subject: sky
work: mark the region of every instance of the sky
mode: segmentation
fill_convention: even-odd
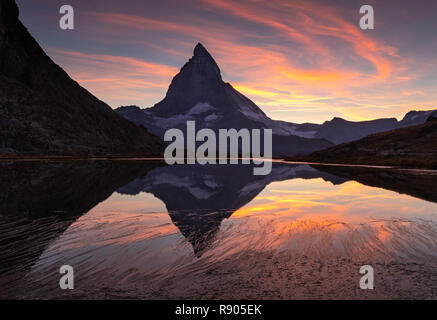
[[[197,42],[201,42],[213,56],[221,70],[223,79],[252,100],[271,118],[299,123],[307,122],[320,123],[338,116],[355,121],[387,117],[401,118],[408,110],[437,110],[437,0],[267,0],[161,0],[157,1],[119,0],[17,0],[20,10],[20,18],[49,56],[86,89],[114,108],[124,105],[152,106],[163,99],[173,77],[190,57]],[[360,8],[364,4],[373,5],[375,15],[375,30],[360,30]],[[63,30],[59,27],[60,7],[67,3],[74,8],[75,30]]]

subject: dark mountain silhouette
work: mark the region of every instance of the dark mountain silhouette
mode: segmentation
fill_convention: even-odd
[[[313,123],[296,124],[297,134],[303,133],[312,133],[314,137],[326,139],[335,144],[349,142],[360,139],[372,134],[391,130],[425,123],[434,110],[429,111],[411,111],[406,114],[403,119],[399,121],[395,118],[389,118],[355,122],[336,117],[329,121],[326,121],[322,124],[311,124]]]
[[[370,134],[391,130],[398,126],[398,121],[394,118],[372,120],[370,121],[362,121],[358,122],[348,121],[338,117],[336,117],[329,121],[325,121],[322,125],[309,123],[303,124],[297,126],[298,130],[306,132],[313,132],[314,136],[318,137],[322,137],[336,144],[356,140],[364,137]]]
[[[409,111],[399,123],[399,127],[405,127],[417,125],[425,123],[431,115],[436,114],[437,114],[437,110],[422,111],[418,111],[412,110],[414,111]]]
[[[341,184],[347,180],[327,173],[321,172],[307,165],[298,165],[279,163],[274,163],[271,174],[264,176],[253,176],[253,166],[247,165],[185,165],[160,167],[149,172],[145,177],[139,178],[118,189],[118,193],[134,195],[143,192],[151,193],[164,202],[173,222],[192,245],[196,255],[201,256],[203,252],[209,248],[215,238],[215,233],[219,230],[222,220],[230,217],[234,212],[254,199],[271,182],[299,178],[306,179],[321,178],[334,184]]]
[[[428,121],[423,124],[418,125],[375,134],[359,140],[343,144],[312,153],[311,155],[297,158],[300,160],[330,163],[369,164],[388,165],[408,167],[427,168],[437,168],[437,123],[434,112],[428,116]]]
[[[118,115],[106,104],[95,97],[73,80],[45,54],[42,49],[19,20],[19,10],[14,0],[0,0],[0,154],[30,154],[43,155],[76,154],[87,155],[132,153],[133,154],[161,154],[164,144],[156,137],[148,133],[145,129],[134,125]]]
[[[141,109],[135,106],[121,107],[115,110],[120,114],[138,125],[142,125],[153,133],[162,137],[167,129],[174,128],[185,130],[187,120],[196,120],[196,129],[209,128],[214,130],[230,128],[241,129],[267,128],[273,130],[273,154],[280,155],[306,153],[328,147],[331,143],[323,139],[308,139],[294,135],[294,125],[285,122],[272,120],[253,102],[233,88],[231,84],[227,83],[222,80],[220,69],[208,51],[200,43],[195,46],[193,57],[183,66],[181,70],[173,79],[164,99],[149,109]]]
[[[322,124],[305,123],[299,124],[280,121],[270,119],[256,104],[233,88],[231,84],[225,83],[222,79],[220,70],[215,61],[203,45],[199,43],[195,47],[193,56],[182,68],[172,81],[165,97],[162,101],[150,108],[142,109],[136,106],[127,106],[116,109],[119,114],[137,124],[147,128],[153,133],[162,137],[166,129],[173,128],[178,128],[184,131],[187,120],[196,120],[196,128],[210,128],[214,129],[225,128],[269,128],[273,130],[273,153],[277,156],[303,154],[307,154],[313,151],[325,148],[331,145],[356,140],[374,133],[392,130],[396,128],[409,126],[424,123],[432,111],[411,111],[400,121],[394,118],[358,122],[348,121],[341,118],[335,118]]]

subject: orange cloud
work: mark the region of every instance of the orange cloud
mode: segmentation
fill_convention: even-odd
[[[135,103],[144,106],[150,106],[162,99],[172,78],[179,70],[172,66],[181,66],[190,57],[191,51],[197,41],[204,43],[221,68],[224,80],[229,81],[261,107],[270,117],[297,122],[321,122],[336,115],[355,120],[389,116],[401,116],[411,102],[404,99],[413,97],[419,102],[430,106],[437,101],[437,96],[424,97],[411,89],[411,83],[420,76],[411,60],[400,55],[398,48],[376,37],[373,32],[365,32],[345,18],[349,13],[325,4],[321,5],[310,1],[250,1],[202,0],[197,9],[213,13],[207,17],[203,15],[162,17],[109,12],[93,12],[88,14],[99,21],[94,28],[102,33],[101,41],[111,42],[114,34],[119,42],[140,47],[148,53],[152,51],[159,57],[165,55],[164,63],[146,62],[126,57],[110,58],[104,55],[98,55],[96,67],[91,66],[92,73],[84,68],[70,68],[82,84],[113,105]],[[69,63],[74,58],[78,64],[87,62],[88,57],[68,55]],[[116,70],[114,74],[105,73],[104,68]],[[227,17],[225,21],[220,18],[224,13]],[[124,84],[127,90],[121,90]],[[155,36],[157,41],[150,40]]]
[[[145,61],[129,57],[98,54],[92,54],[74,51],[49,48],[47,50],[54,60],[62,65],[74,79],[89,90],[98,97],[105,97],[105,100],[111,101],[114,107],[129,104],[137,104],[142,105],[143,101],[146,101],[151,98],[160,100],[165,93],[165,89],[168,85],[172,78],[177,72],[177,68],[169,66]]]

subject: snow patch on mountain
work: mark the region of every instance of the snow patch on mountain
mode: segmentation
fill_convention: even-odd
[[[257,120],[263,120],[266,118],[265,115],[255,112],[250,108],[246,106],[242,105],[241,107],[240,105],[240,112],[242,113],[249,118]]]
[[[180,114],[165,118],[161,117],[154,117],[156,124],[160,127],[164,128],[168,128],[173,127],[190,120],[194,120],[194,117],[201,115],[205,113],[209,113],[217,109],[208,103],[204,102],[199,102],[196,104],[184,114]],[[207,115],[204,120],[207,121],[214,121],[222,117],[222,116],[215,114],[217,113],[213,113]]]
[[[284,136],[293,135],[305,138],[316,138],[317,131],[298,131],[296,126],[295,126],[285,123],[277,121],[274,121],[273,132],[275,134]]]
[[[204,113],[216,110],[217,109],[209,104],[210,103],[204,102],[199,102],[193,107],[189,110],[187,114],[190,115],[195,115]]]
[[[222,118],[223,116],[215,114],[214,112],[213,114],[209,115],[204,118],[205,121],[210,122],[215,121]]]
[[[185,189],[195,197],[200,200],[204,200],[209,198],[217,192],[209,190],[205,188],[200,188],[192,177],[181,177],[165,173],[160,173],[155,176],[152,184],[154,185],[163,184],[167,184],[181,188]]]

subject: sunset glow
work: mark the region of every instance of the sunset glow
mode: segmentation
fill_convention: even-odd
[[[376,30],[362,31],[358,26],[360,1],[334,2],[330,5],[316,1],[252,1],[200,0],[182,4],[178,1],[168,0],[138,6],[137,2],[95,1],[92,5],[85,2],[73,1],[76,10],[77,28],[73,32],[67,33],[53,26],[58,18],[56,1],[44,0],[37,3],[40,10],[33,10],[36,4],[26,1],[18,1],[21,8],[21,18],[51,57],[82,85],[114,108],[124,105],[152,106],[163,98],[172,78],[191,56],[195,43],[202,42],[215,58],[222,72],[223,78],[259,105],[271,118],[296,122],[322,122],[338,116],[351,120],[363,120],[381,117],[401,117],[411,109],[433,109],[437,104],[437,92],[433,89],[437,83],[435,52],[437,44],[427,37],[436,27],[435,19],[426,19],[431,13],[429,6],[437,6],[427,2],[428,8],[410,2],[386,1],[375,4]]]

